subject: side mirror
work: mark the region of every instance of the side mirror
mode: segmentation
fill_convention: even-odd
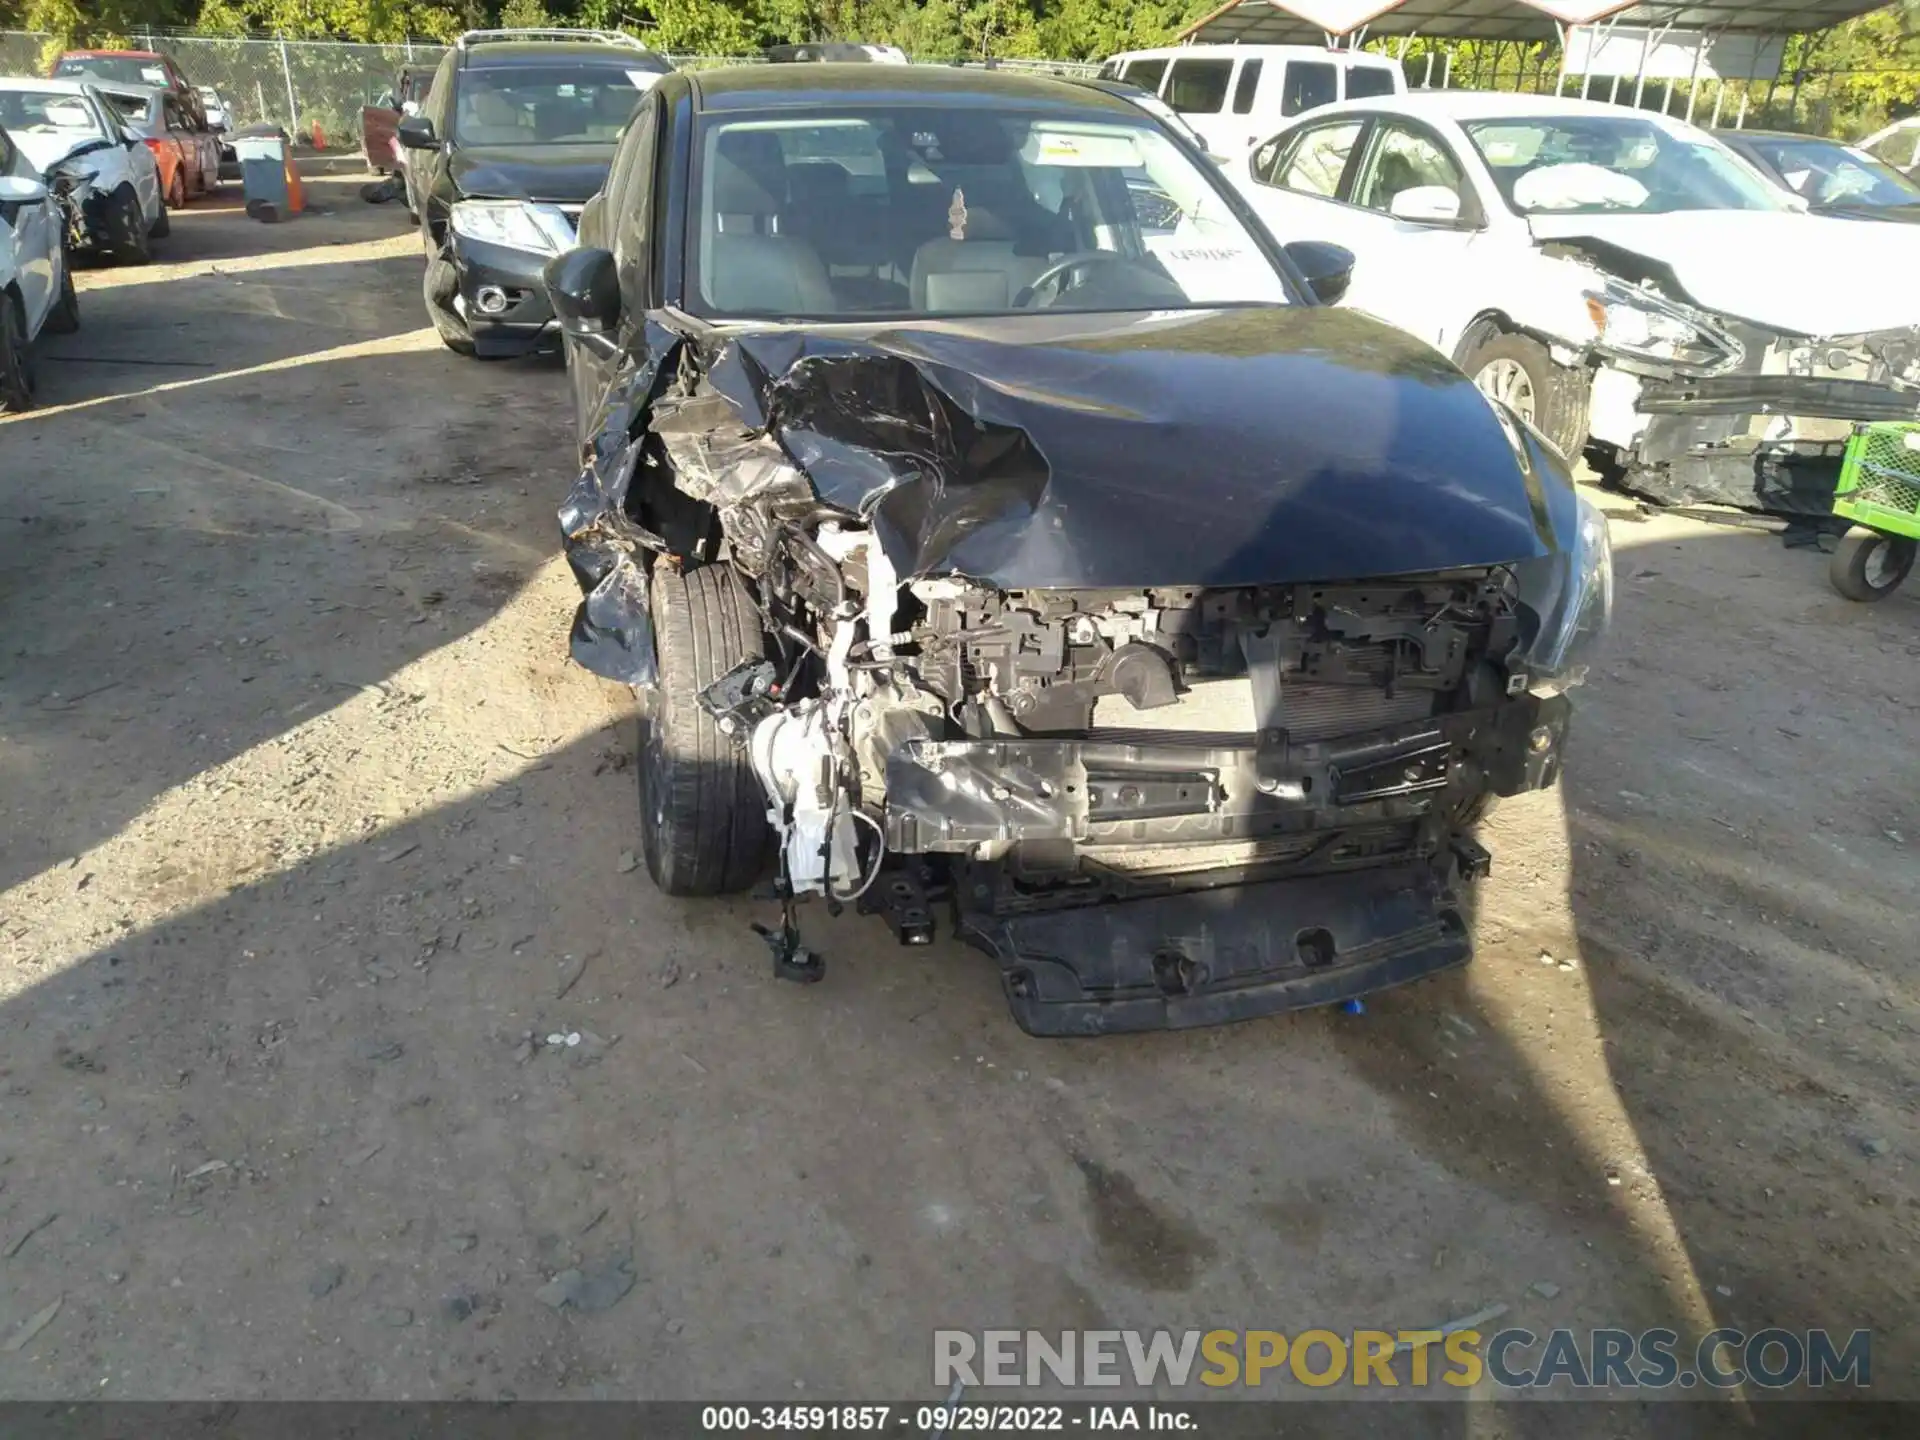
[[[419,115],[411,115],[401,119],[396,128],[396,136],[401,146],[411,149],[432,149],[438,145],[438,139],[431,118]]]
[[[1435,185],[1421,185],[1402,190],[1391,199],[1389,214],[1398,220],[1423,224],[1452,224],[1459,220],[1461,212],[1460,198],[1451,188]]]
[[[13,204],[30,205],[46,201],[49,193],[45,184],[39,181],[12,176],[0,176],[0,204]]]
[[[1289,258],[1307,281],[1310,290],[1319,302],[1329,305],[1337,304],[1349,287],[1355,260],[1353,252],[1341,246],[1327,242],[1302,240],[1289,242],[1283,247]]]
[[[547,261],[542,273],[550,302],[566,333],[597,351],[610,354],[613,347],[609,337],[620,319],[621,300],[616,262],[611,252],[602,248],[585,247],[572,249]]]

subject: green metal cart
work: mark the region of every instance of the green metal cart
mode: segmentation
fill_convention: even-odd
[[[1834,513],[1853,522],[1831,557],[1830,580],[1836,590],[1851,601],[1868,602],[1883,599],[1901,584],[1912,568],[1920,545],[1920,422],[1876,422],[1856,426],[1846,449],[1835,496]]]

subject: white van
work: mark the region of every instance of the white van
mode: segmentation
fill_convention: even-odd
[[[1402,93],[1407,89],[1402,68],[1387,56],[1301,45],[1195,44],[1122,53],[1109,58],[1100,68],[1100,78],[1123,80],[1155,93],[1183,115],[1216,153],[1236,158],[1268,135],[1282,120],[1333,101]]]

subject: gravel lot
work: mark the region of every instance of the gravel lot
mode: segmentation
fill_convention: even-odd
[[[339,176],[309,185],[319,211],[275,228],[248,222],[232,199],[179,214],[158,266],[82,275],[83,330],[45,344],[39,412],[0,423],[0,1329],[0,1394],[13,1397],[930,1397],[934,1327],[1416,1327],[1501,1304],[1522,1325],[1873,1327],[1876,1391],[1915,1394],[1920,1088],[1915,916],[1920,905],[1920,588],[1859,608],[1826,588],[1823,559],[1738,529],[1620,514],[1616,643],[1582,702],[1565,790],[1508,803],[1489,826],[1496,870],[1479,895],[1480,958],[1467,971],[1378,999],[1362,1017],[1318,1012],[1211,1032],[1068,1043],[1027,1040],[1010,1021],[987,959],[950,944],[904,952],[877,921],[806,916],[830,974],[812,990],[776,983],[749,924],[771,905],[663,900],[638,869],[629,697],[566,659],[574,587],[558,557],[553,513],[570,479],[566,379],[557,363],[459,360],[422,327],[417,239]],[[574,1267],[607,1309],[554,1309],[553,1276]]]

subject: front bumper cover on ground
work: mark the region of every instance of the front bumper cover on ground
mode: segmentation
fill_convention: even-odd
[[[1097,867],[1105,850],[1135,844],[1209,845],[1260,840],[1294,841],[1298,874],[1224,868],[1184,872],[1170,887],[1150,879],[1123,898],[1049,904],[1004,884],[993,863],[972,868],[957,888],[957,934],[997,958],[1009,1007],[1022,1028],[1037,1035],[1083,1035],[1207,1025],[1338,1002],[1407,982],[1470,959],[1472,945],[1454,882],[1484,872],[1488,856],[1450,822],[1466,776],[1472,791],[1509,795],[1554,783],[1571,713],[1566,698],[1524,695],[1493,707],[1333,741],[1291,746],[1282,735],[1235,747],[1226,741],[1138,744],[1089,739],[985,741],[902,747],[889,763],[888,838],[929,850],[982,844],[1072,841]],[[1413,826],[1420,837],[1389,860],[1346,842],[1380,827]]]
[[[1001,966],[1003,989],[1016,1022],[1031,1035],[1093,1035],[1209,1025],[1340,1002],[1420,978],[1467,961],[1472,953],[1468,928],[1451,893],[1435,884],[1427,867],[1395,867],[1160,896],[1081,909],[999,917],[963,916],[962,936],[993,954]]]

